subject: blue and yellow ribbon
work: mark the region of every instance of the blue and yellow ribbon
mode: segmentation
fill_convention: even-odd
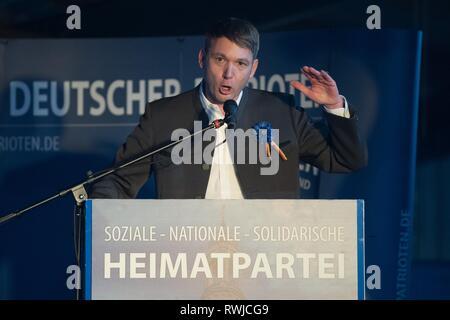
[[[278,153],[283,160],[287,160],[287,158],[283,151],[281,149],[276,143],[272,141],[272,126],[270,122],[266,121],[261,121],[256,123],[253,127],[254,128],[256,132],[257,140],[259,141],[260,134],[262,136],[266,135],[266,142],[265,146],[266,150],[267,157],[271,157],[271,150],[270,146],[272,146]],[[259,131],[264,128],[266,133],[265,134]]]

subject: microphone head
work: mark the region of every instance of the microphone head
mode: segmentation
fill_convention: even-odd
[[[227,123],[229,129],[232,129],[236,127],[236,115],[238,106],[237,105],[236,101],[231,99],[226,101],[225,102],[223,106],[225,116],[224,120],[226,124]]]

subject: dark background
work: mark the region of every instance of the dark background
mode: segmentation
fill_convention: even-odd
[[[213,1],[151,1],[87,0],[79,1],[59,0],[37,1],[15,0],[0,0],[0,38],[142,37],[193,35],[202,34],[208,24],[219,17],[234,16],[250,20],[263,32],[328,28],[338,29],[353,28],[366,29],[366,10],[369,5],[376,4],[381,8],[381,28],[405,28],[423,31],[423,45],[421,71],[416,181],[415,189],[414,238],[412,290],[412,298],[423,298],[450,299],[450,145],[446,122],[450,114],[449,80],[450,72],[450,1],[405,0],[377,1],[347,0],[340,1],[308,0],[297,0],[289,2]],[[67,30],[66,25],[66,7],[75,3],[81,7],[81,30]]]

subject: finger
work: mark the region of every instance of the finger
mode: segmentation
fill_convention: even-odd
[[[312,93],[311,89],[301,83],[301,82],[293,80],[293,81],[290,82],[291,86],[305,94],[309,98]]]
[[[320,82],[322,83],[326,83],[327,81],[324,77],[322,73],[312,67],[308,67],[309,74]]]
[[[308,72],[305,72],[303,69],[302,72],[312,84],[314,84],[318,82],[318,79],[312,74]]]
[[[302,70],[308,73],[313,74],[314,74],[313,70],[316,70],[312,67],[308,66],[303,66]]]
[[[307,79],[311,81],[313,78],[313,76],[307,72],[303,70],[301,70],[301,73],[305,75],[307,78]]]
[[[309,67],[309,72],[316,76],[317,77],[322,77],[321,73],[317,70],[312,67]]]
[[[309,77],[316,78],[316,74],[313,73],[310,69],[310,67],[306,66],[305,65],[302,69],[302,71],[305,75],[309,75]]]
[[[323,70],[321,70],[321,73],[324,79],[329,82],[334,82],[333,78],[331,77],[327,71]]]

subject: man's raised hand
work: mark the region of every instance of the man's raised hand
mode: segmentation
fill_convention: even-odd
[[[314,67],[304,66],[300,71],[307,77],[311,84],[310,88],[297,81],[292,81],[290,82],[293,87],[300,91],[304,94],[310,99],[319,104],[324,105],[329,109],[342,108],[344,107],[344,103],[343,99],[339,94],[338,87],[337,89],[336,83],[333,79],[327,72],[323,70],[319,71],[313,68]]]

